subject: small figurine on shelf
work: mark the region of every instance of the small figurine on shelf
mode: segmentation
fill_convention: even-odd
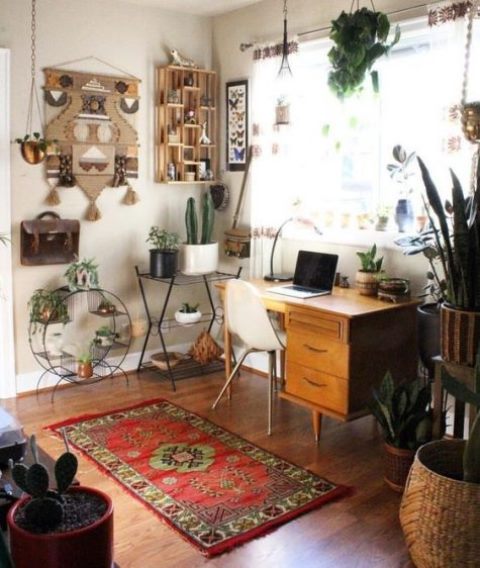
[[[203,145],[211,145],[212,143],[208,136],[207,135],[207,123],[206,121],[201,124],[201,134],[200,138],[199,143]]]
[[[200,105],[204,107],[209,107],[213,105],[213,101],[212,98],[207,95],[202,95],[200,99]]]
[[[169,162],[167,166],[167,179],[170,181],[175,181],[176,179],[176,167],[174,163],[173,162]]]
[[[193,75],[189,74],[184,79],[184,86],[191,87],[195,86],[194,85],[194,79]]]
[[[184,120],[185,124],[194,125],[198,124],[197,123],[194,109],[190,109],[185,113]]]
[[[175,49],[170,50],[171,58],[171,64],[183,67],[194,68],[198,68],[198,67],[193,60],[188,58],[181,54]]]
[[[168,129],[168,143],[171,144],[176,144],[180,143],[180,135],[177,131],[172,125]]]
[[[174,104],[180,104],[180,101],[181,103],[179,91],[175,89],[169,89],[167,93],[167,103]]]

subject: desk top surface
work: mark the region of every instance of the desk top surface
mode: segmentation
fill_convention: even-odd
[[[383,311],[396,310],[419,305],[421,301],[417,299],[411,299],[395,303],[380,300],[374,297],[360,295],[357,290],[334,287],[332,293],[333,294],[306,299],[299,299],[270,292],[266,289],[277,285],[260,279],[250,280],[260,293],[268,310],[284,313],[288,306],[297,306],[352,318]],[[223,291],[227,282],[218,282],[215,286]]]

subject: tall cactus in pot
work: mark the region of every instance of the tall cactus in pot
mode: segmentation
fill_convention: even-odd
[[[195,203],[195,199],[191,196],[187,201],[185,216],[185,220],[187,233],[187,244],[197,244],[198,242],[197,234],[198,230],[198,223],[196,210]]]
[[[214,221],[214,206],[212,197],[209,191],[203,195],[202,222],[202,229],[201,244],[208,244],[212,242],[212,237]]]

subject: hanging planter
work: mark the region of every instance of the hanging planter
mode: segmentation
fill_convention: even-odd
[[[465,54],[464,73],[462,89],[461,112],[462,115],[461,120],[463,132],[467,140],[473,143],[480,143],[480,101],[467,103],[468,77],[470,68],[471,50],[473,34],[473,21],[476,13],[478,13],[479,0],[474,0],[470,5],[467,33],[467,38]]]
[[[21,154],[23,158],[28,164],[35,165],[42,162],[44,160],[49,142],[40,136],[41,133],[35,132],[31,135],[27,134],[22,138],[17,138],[16,141],[20,146]]]
[[[343,11],[337,19],[333,21],[330,33],[330,39],[335,43],[328,55],[332,68],[329,74],[328,82],[331,89],[340,100],[362,91],[366,73],[370,71],[375,92],[378,92],[378,75],[376,71],[372,71],[373,64],[381,57],[387,54],[390,50],[400,39],[400,30],[397,25],[393,41],[388,45],[387,40],[390,29],[390,23],[386,14],[376,11],[372,3],[372,10],[365,8],[358,9],[358,0],[357,3],[357,11],[348,13]]]

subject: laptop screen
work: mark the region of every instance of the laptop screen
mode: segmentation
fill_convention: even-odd
[[[338,259],[338,255],[300,250],[298,254],[293,283],[295,285],[307,288],[331,291],[334,283],[335,276]]]

